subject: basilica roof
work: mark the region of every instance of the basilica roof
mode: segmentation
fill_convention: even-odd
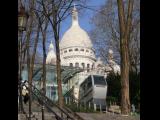
[[[81,28],[78,22],[78,13],[76,8],[74,6],[72,13],[72,23],[71,27],[67,30],[62,38],[60,43],[60,47],[61,49],[71,47],[81,47],[92,48],[93,46],[91,41],[86,31]]]

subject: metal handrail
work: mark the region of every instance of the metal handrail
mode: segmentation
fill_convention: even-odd
[[[40,101],[44,103],[43,104],[47,107],[47,109],[55,115],[57,120],[64,120],[57,114],[55,114],[57,113],[53,111],[48,105],[49,104],[45,104],[47,103],[45,102],[41,99],[32,91],[31,90],[32,94],[35,94],[33,95],[37,97],[36,98]]]
[[[46,96],[38,89],[33,85],[30,86],[33,87],[32,91],[31,91],[34,95],[35,96],[38,98],[39,102],[45,103],[44,104],[51,112],[55,114],[55,117],[56,115],[59,119],[59,115],[58,117],[57,115],[50,107],[50,106],[54,106],[58,108],[61,112],[67,116],[67,119],[73,120],[75,119],[71,116],[65,111],[56,104]],[[60,120],[62,119],[63,120],[62,117]],[[25,84],[24,85],[27,87]]]
[[[65,96],[63,97],[69,97],[73,99],[71,100],[78,101],[76,102],[80,103],[80,100],[74,97],[76,96],[73,95],[73,91],[74,87],[73,87],[63,95]]]

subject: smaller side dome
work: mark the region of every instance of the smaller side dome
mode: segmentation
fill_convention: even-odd
[[[52,40],[49,46],[49,51],[47,55],[46,62],[46,64],[56,64],[56,55],[54,50],[54,46],[52,42]]]

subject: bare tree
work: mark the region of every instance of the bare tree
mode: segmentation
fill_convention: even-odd
[[[46,94],[46,55],[47,57],[46,52],[46,39],[47,35],[46,37],[48,25],[49,22],[47,18],[46,20],[46,17],[42,14],[44,13],[35,11],[36,15],[38,19],[38,22],[40,26],[40,28],[42,35],[42,41],[43,55],[43,68],[42,79],[41,83],[43,84],[42,90],[44,97]],[[42,102],[42,120],[46,119],[44,117],[44,106]]]
[[[100,7],[100,10],[95,10],[93,11],[97,13],[92,17],[91,22],[94,26],[94,28],[90,33],[91,39],[92,39],[96,49],[97,49],[98,53],[98,55],[102,57],[104,61],[108,61],[107,57],[108,49],[112,49],[115,51],[114,54],[115,59],[118,63],[120,60],[120,37],[119,24],[117,10],[117,5],[116,0],[107,0],[105,4]],[[135,0],[134,5],[133,12],[132,16],[131,33],[129,41],[129,58],[131,62],[130,63],[130,71],[137,71],[137,68],[139,65],[140,51],[139,53],[140,45],[140,30],[139,32],[140,26],[140,5],[139,7],[140,2],[139,0]],[[125,0],[125,10],[127,7],[127,0]],[[125,14],[127,14],[127,11],[125,11]]]
[[[56,65],[57,75],[58,91],[58,99],[60,107],[63,107],[63,101],[62,88],[61,71],[60,55],[59,42],[60,37],[59,36],[60,28],[60,24],[62,20],[66,18],[66,17],[70,14],[66,12],[71,8],[71,7],[73,0],[68,1],[62,0],[50,1],[52,0],[43,1],[45,0],[39,0],[38,3],[42,6],[44,15],[45,15],[47,19],[48,19],[53,31],[54,35],[55,42],[56,46]]]
[[[29,16],[29,17],[26,33],[24,38],[25,38],[23,42],[24,43],[23,45],[24,53],[24,57],[25,59],[25,54],[27,51],[27,66],[28,74],[29,90],[29,120],[31,120],[31,114],[32,98],[31,92],[32,90],[32,79],[35,60],[37,48],[40,32],[40,24],[38,24],[37,18],[36,18],[34,9],[35,5],[36,5],[34,0],[28,0],[24,2],[24,5],[26,5],[28,10]]]
[[[113,49],[117,51],[116,54],[119,59],[120,57],[119,61],[121,61],[121,72],[122,94],[122,98],[121,102],[122,106],[122,113],[124,114],[128,114],[130,110],[129,91],[129,82],[128,84],[129,78],[129,68],[132,72],[139,64],[139,40],[140,42],[139,33],[139,0],[134,0],[137,1],[133,3],[133,0],[123,0],[125,1],[119,0],[111,0],[107,0],[105,5],[101,7],[100,11],[95,11],[97,12],[92,19],[92,24],[93,22],[95,26],[95,30],[91,31],[91,36],[93,40],[94,43],[96,43],[96,49],[98,49],[99,53],[99,55],[103,57],[106,62],[108,59],[107,57],[108,49]],[[134,4],[134,9],[133,7]],[[118,10],[118,15],[117,13]]]
[[[53,0],[55,1],[49,0],[25,0],[23,1],[28,10],[29,14],[29,19],[27,27],[27,31],[23,37],[23,60],[27,59],[28,78],[29,84],[29,92],[30,96],[29,105],[29,115],[31,115],[31,105],[32,101],[31,96],[31,92],[32,88],[31,88],[33,72],[35,62],[35,58],[37,54],[37,50],[38,42],[41,36],[42,36],[43,63],[43,85],[44,93],[45,95],[46,79],[46,44],[46,39],[47,29],[49,25],[50,25],[53,31],[56,47],[56,59],[57,57],[56,63],[57,73],[58,89],[58,93],[59,103],[60,107],[63,107],[62,85],[61,76],[61,68],[60,59],[59,40],[60,24],[65,18],[71,14],[70,9],[72,8],[72,4],[73,0],[65,1],[67,0]]]
[[[131,23],[132,19],[133,2],[135,0],[129,0],[128,3],[128,9],[127,18],[125,15],[124,8],[124,4],[123,0],[117,0],[118,10],[119,23],[120,31],[120,44],[121,60],[121,108],[122,114],[129,114],[130,112],[130,106],[129,89],[129,44],[128,44],[130,36]]]

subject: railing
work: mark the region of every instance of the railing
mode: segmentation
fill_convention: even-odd
[[[44,101],[42,100],[44,99],[39,98],[38,94],[37,96],[32,90],[32,94],[35,96],[36,96],[37,100],[42,104],[43,103],[48,110],[54,114],[57,120],[63,120],[57,113],[52,110],[48,104]]]
[[[84,120],[81,116],[76,113],[77,112],[79,112],[78,108],[80,107],[76,106],[80,103],[78,99],[74,97],[73,93],[74,87],[72,87],[69,91],[64,94],[64,100],[65,104],[64,109],[69,113],[73,115],[74,115],[75,118],[79,120]],[[69,97],[69,101],[68,99]],[[70,105],[72,106],[69,106]]]
[[[74,118],[63,109],[61,108],[46,96],[43,95],[41,91],[36,88],[35,86],[31,85],[32,87],[32,91],[31,91],[33,96],[35,96],[35,97],[38,101],[40,104],[44,104],[45,106],[50,112],[54,114],[57,120],[76,120]],[[55,108],[56,109],[60,110],[59,111],[60,114],[61,112],[61,116],[56,113],[53,109]],[[54,108],[52,108],[53,106]]]
[[[73,93],[74,87],[73,87],[67,92],[66,92],[65,96],[64,94],[65,104],[67,106],[66,110],[67,109],[69,108],[71,111],[78,112],[95,112],[94,107],[94,105],[90,102],[87,104],[82,103],[79,99],[75,98],[74,94]]]

